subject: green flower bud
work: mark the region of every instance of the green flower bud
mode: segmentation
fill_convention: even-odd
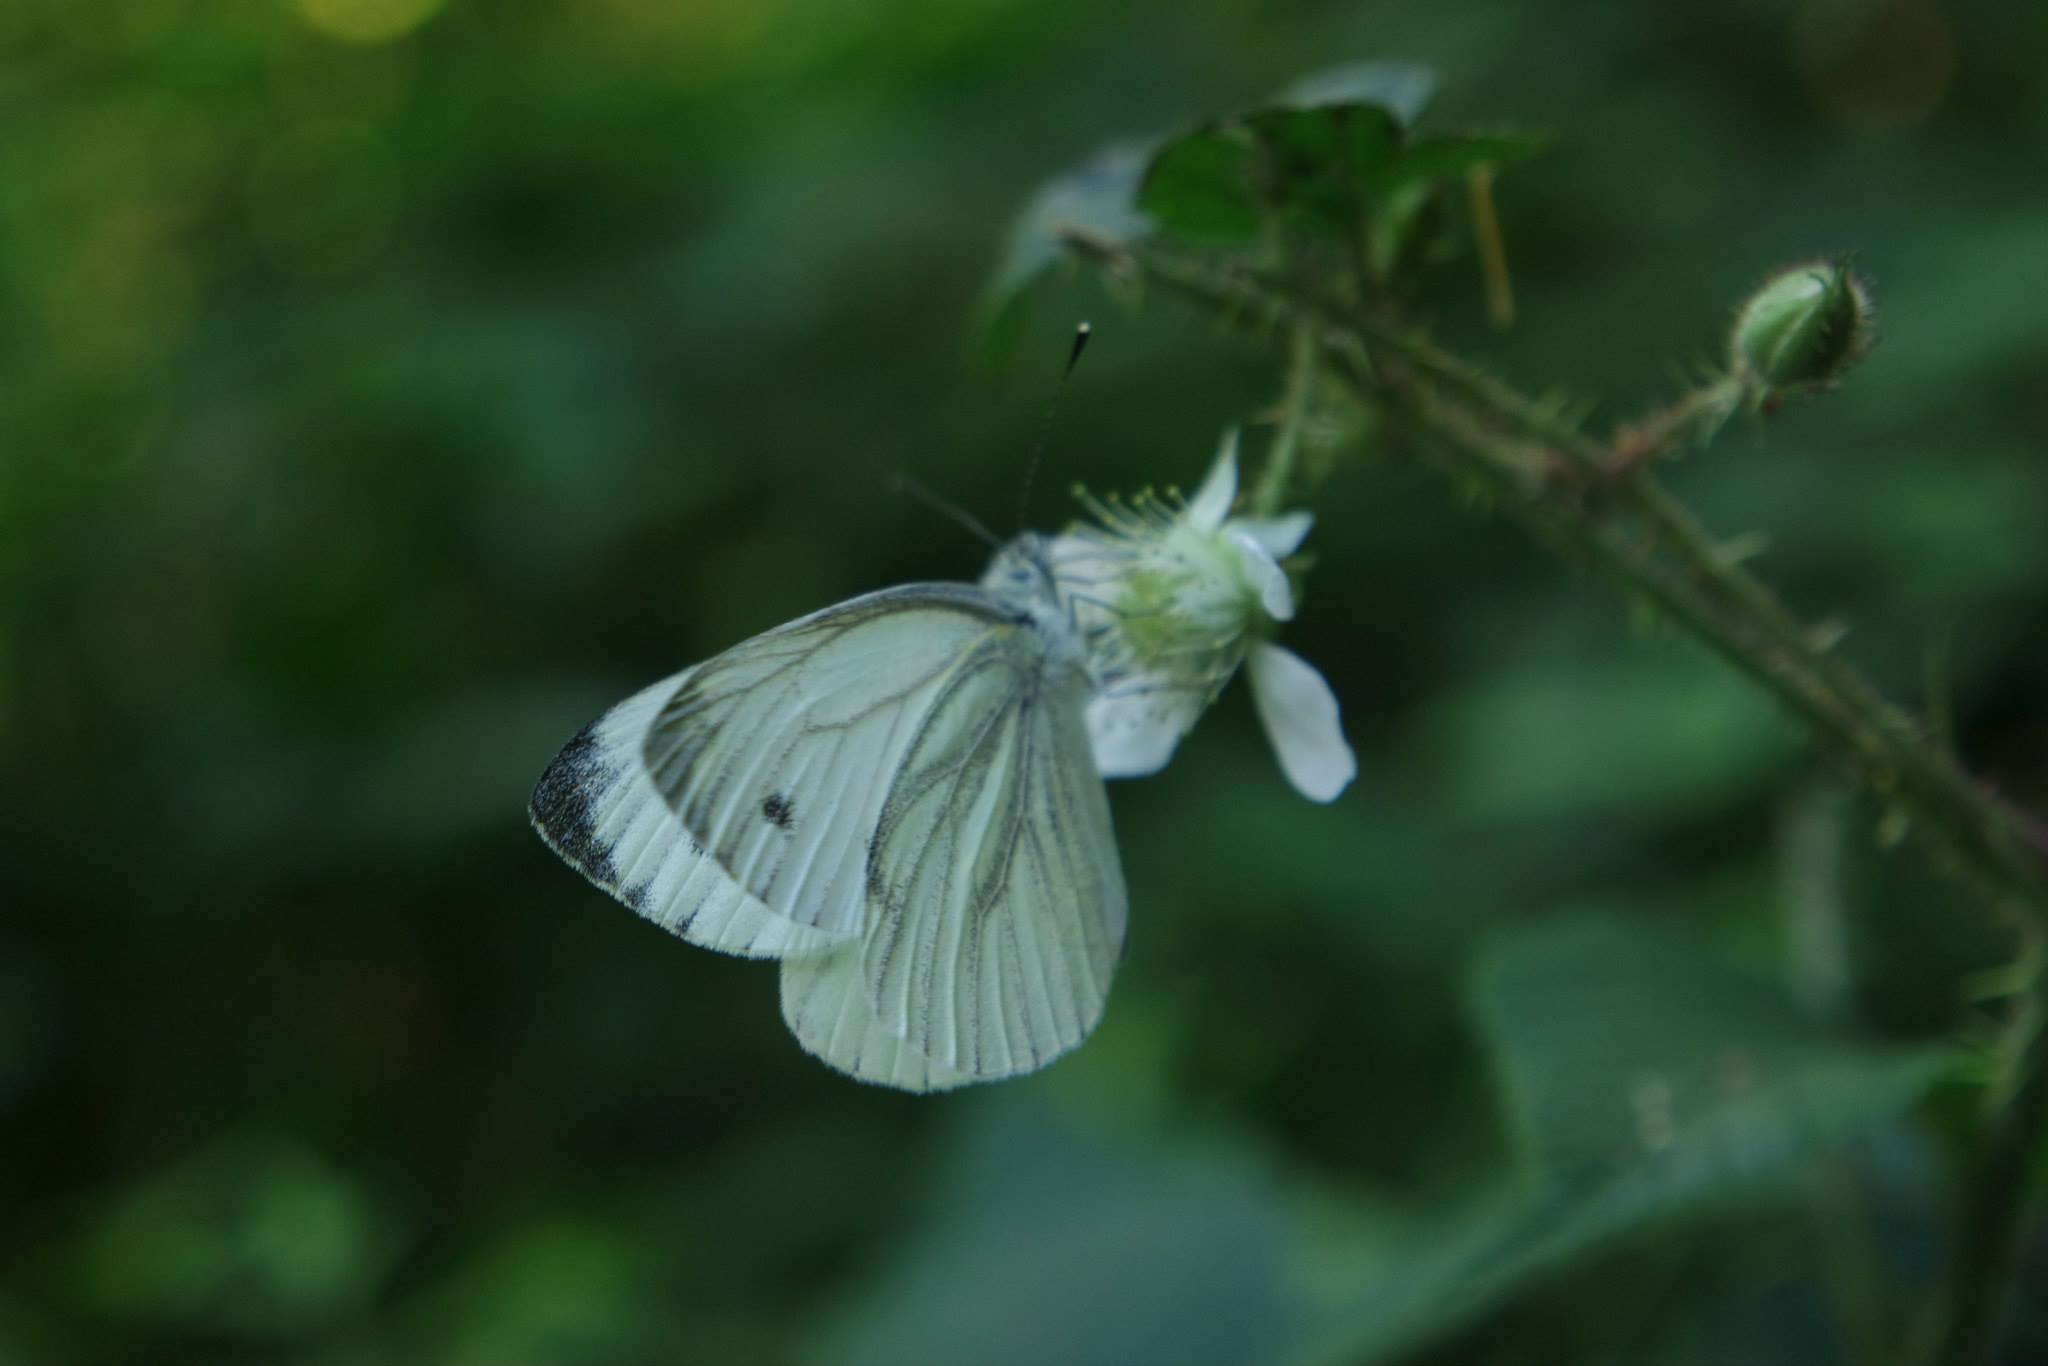
[[[1743,384],[1753,405],[1762,406],[1781,400],[1785,395],[1830,387],[1867,354],[1875,339],[1874,310],[1866,284],[1851,272],[1846,258],[1802,264],[1777,273],[1753,294],[1739,309],[1731,341],[1731,371]]]

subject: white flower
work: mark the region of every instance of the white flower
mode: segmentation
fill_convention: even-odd
[[[1312,526],[1310,513],[1295,512],[1268,519],[1228,516],[1238,488],[1235,431],[1227,433],[1212,469],[1192,500],[1140,498],[1131,503],[1090,503],[1101,526],[1078,528],[1047,543],[1046,555],[1059,595],[1070,602],[1086,636],[1095,689],[1086,714],[1097,765],[1104,777],[1143,776],[1165,767],[1178,743],[1241,665],[1247,662],[1256,707],[1288,780],[1312,801],[1332,801],[1356,774],[1356,761],[1342,734],[1336,699],[1321,675],[1304,660],[1264,638],[1294,614],[1293,590],[1280,562],[1296,551]]]

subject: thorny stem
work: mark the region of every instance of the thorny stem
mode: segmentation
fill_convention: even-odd
[[[1631,424],[1618,428],[1611,443],[1616,463],[1614,473],[1618,475],[1644,466],[1690,439],[1703,443],[1712,437],[1743,402],[1746,387],[1737,375],[1724,375],[1685,393],[1679,399]]]
[[[2036,916],[2048,916],[2048,851],[2038,826],[1971,777],[1922,725],[1884,698],[1862,675],[1826,647],[1828,633],[1799,619],[1766,583],[1749,572],[1640,464],[1613,482],[1592,486],[1609,490],[1748,637],[1768,685],[1783,696],[1806,688],[1825,698],[1825,736],[1850,759],[1874,793],[1903,812],[1928,836],[1943,860],[1995,903],[2017,903]],[[1397,337],[1401,351],[1433,378],[1461,380],[1469,396],[1485,395],[1499,402],[1491,415],[1562,451],[1581,473],[1611,468],[1612,451],[1411,333],[1380,326],[1373,329],[1382,343]]]
[[[1827,633],[1799,619],[1767,585],[1750,573],[1644,468],[1616,468],[1615,451],[1554,412],[1384,316],[1351,317],[1265,280],[1220,272],[1147,247],[1130,247],[1070,230],[1068,245],[1109,267],[1181,293],[1233,317],[1252,311],[1314,327],[1325,354],[1346,358],[1350,384],[1362,399],[1400,419],[1451,466],[1492,485],[1507,480],[1505,503],[1524,522],[1536,516],[1554,538],[1637,594],[1650,598],[1812,722],[1819,737],[1852,763],[1875,794],[1901,808],[1951,867],[1996,903],[2014,903],[2048,919],[2048,842],[2028,819],[1974,780],[1914,721],[1823,645]]]
[[[2048,923],[2048,838],[2041,827],[1969,775],[1934,733],[1892,703],[1828,646],[1827,633],[1803,621],[1652,476],[1648,461],[1734,396],[1711,387],[1608,443],[1381,312],[1344,308],[1281,283],[1217,269],[1144,245],[1132,246],[1069,230],[1068,247],[1108,270],[1188,297],[1224,317],[1293,322],[1296,338],[1307,335],[1361,400],[1400,422],[1430,461],[1481,486],[1534,535],[1653,605],[1789,707],[1929,844],[1941,866],[2035,933]],[[2048,1126],[2048,984],[2038,972],[2016,1009],[2002,1050],[2012,1084],[1991,1101],[1981,1152],[1967,1189],[1926,1366],[1979,1366],[1994,1349],[2014,1288],[2017,1248],[2030,1211],[2027,1177]]]

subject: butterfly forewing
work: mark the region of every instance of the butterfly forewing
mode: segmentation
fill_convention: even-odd
[[[949,702],[969,679],[995,674],[1007,692],[1028,687],[1045,649],[1027,619],[985,591],[961,585],[913,585],[860,597],[743,643],[699,667],[669,697],[648,733],[643,752],[646,769],[682,824],[740,888],[776,914],[835,938],[853,935],[864,925],[869,851],[892,783],[939,716],[959,719]]]
[[[816,952],[835,943],[833,936],[771,912],[726,875],[713,858],[689,835],[652,779],[641,756],[651,726],[664,704],[691,676],[688,670],[641,691],[584,728],[552,761],[533,793],[529,815],[544,840],[587,878],[648,919],[703,947],[747,956],[778,957],[787,952]]]

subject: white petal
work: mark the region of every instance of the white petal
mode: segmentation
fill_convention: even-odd
[[[1287,778],[1302,794],[1319,803],[1333,800],[1356,775],[1356,761],[1342,734],[1337,700],[1320,673],[1291,651],[1263,642],[1252,650],[1247,664],[1257,710]]]
[[[1189,523],[1198,529],[1212,532],[1221,528],[1236,497],[1238,480],[1237,459],[1238,434],[1235,428],[1225,431],[1216,459],[1202,485],[1188,505],[1186,514]]]
[[[1098,773],[1105,778],[1140,777],[1160,771],[1170,760],[1180,738],[1190,730],[1203,711],[1203,695],[1184,688],[1146,687],[1142,678],[1122,684],[1116,694],[1091,696],[1086,708],[1086,721]]]
[[[1255,541],[1276,560],[1282,560],[1295,553],[1312,527],[1313,515],[1305,511],[1295,511],[1271,518],[1234,518],[1228,524],[1229,529],[1241,531]]]
[[[1295,613],[1292,592],[1286,573],[1258,541],[1233,524],[1224,534],[1239,552],[1244,569],[1267,615],[1277,621],[1289,621]]]
[[[1045,561],[1057,579],[1073,581],[1071,586],[1102,588],[1106,581],[1123,574],[1130,556],[1105,535],[1092,528],[1084,528],[1076,532],[1061,533],[1042,542]]]

